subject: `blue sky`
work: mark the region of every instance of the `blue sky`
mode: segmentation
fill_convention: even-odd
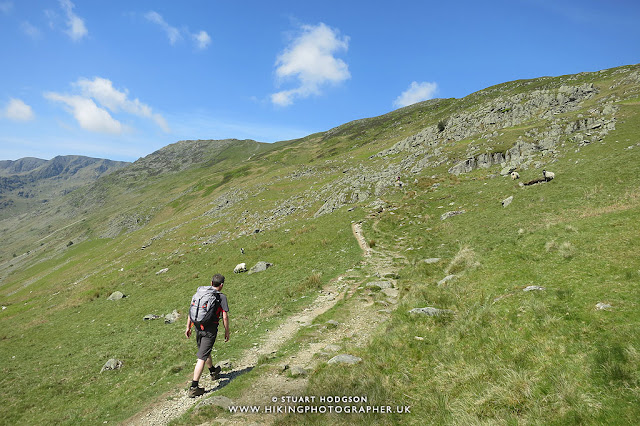
[[[0,0],[0,160],[31,156],[42,158],[73,154],[132,161],[178,140],[239,138],[268,142],[297,138],[354,120],[383,114],[402,106],[430,98],[459,98],[492,85],[512,80],[592,71],[640,62],[640,2],[633,0],[585,0],[433,1],[324,0],[319,2],[274,0],[266,1],[196,0],[182,1]]]

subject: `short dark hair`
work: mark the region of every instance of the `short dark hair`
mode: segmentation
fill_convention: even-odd
[[[217,287],[224,283],[225,279],[225,278],[223,275],[219,274],[215,274],[212,278],[212,286]]]

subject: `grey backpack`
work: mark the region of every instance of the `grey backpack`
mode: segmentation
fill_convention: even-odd
[[[218,311],[221,307],[220,297],[218,292],[211,286],[200,286],[192,298],[189,314],[190,319],[199,329],[203,330],[206,325],[218,323]]]

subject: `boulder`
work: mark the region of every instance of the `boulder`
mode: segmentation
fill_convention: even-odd
[[[116,359],[109,359],[104,365],[101,370],[100,373],[104,372],[102,371],[115,370],[120,369],[124,363],[120,360]]]
[[[123,293],[119,291],[114,291],[107,299],[107,300],[116,301],[114,300],[119,300],[126,297]]]
[[[513,198],[515,197],[511,196],[502,201],[502,206],[504,207],[508,207],[506,206],[510,205],[513,200]]]
[[[181,315],[175,309],[172,313],[165,315],[165,324],[171,324],[175,322],[180,316]]]
[[[596,304],[596,309],[599,310],[609,310],[613,308],[613,306],[609,304],[601,302],[600,302]]]
[[[261,261],[254,265],[248,272],[248,274],[251,274],[266,271],[269,267],[273,266],[273,264],[268,262]]]
[[[164,274],[164,273],[168,272],[169,269],[168,268],[164,268],[156,272],[156,275]]]

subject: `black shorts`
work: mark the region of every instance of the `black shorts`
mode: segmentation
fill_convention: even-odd
[[[200,330],[196,330],[196,342],[198,347],[197,358],[201,360],[206,360],[210,355],[217,336],[217,324],[215,327],[211,327],[204,331]]]

